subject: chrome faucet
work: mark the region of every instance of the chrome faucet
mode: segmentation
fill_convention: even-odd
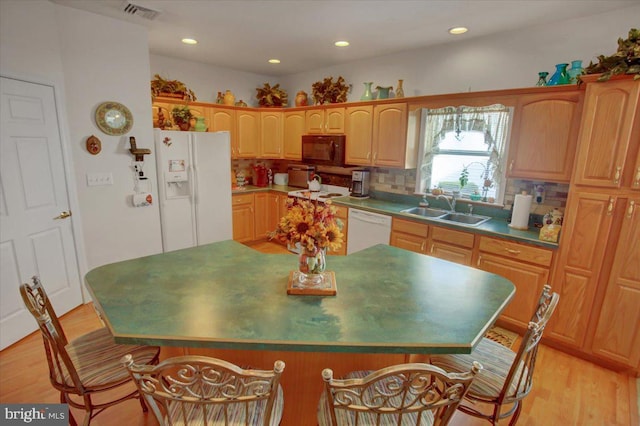
[[[455,212],[456,201],[456,197],[454,196],[451,197],[451,201],[448,196],[443,195],[439,195],[435,198],[438,199],[444,199],[447,203],[452,213]]]

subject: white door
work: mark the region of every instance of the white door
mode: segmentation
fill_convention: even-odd
[[[57,313],[61,315],[82,303],[79,272],[71,225],[72,217],[61,218],[69,211],[69,207],[59,125],[53,87],[0,77],[0,350],[12,344],[37,328],[36,322],[25,307],[19,293],[19,284],[30,281],[32,275],[39,275]]]

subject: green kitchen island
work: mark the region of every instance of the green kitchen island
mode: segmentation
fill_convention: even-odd
[[[223,358],[239,364],[269,369],[278,358],[287,363],[282,379],[285,396],[283,425],[315,425],[315,408],[322,389],[321,370],[330,367],[339,375],[354,369],[371,369],[402,362],[424,360],[429,353],[470,353],[514,295],[515,287],[510,281],[494,274],[382,244],[347,256],[332,256],[327,258],[327,269],[335,272],[338,293],[334,296],[288,295],[286,291],[290,271],[297,267],[297,256],[290,254],[263,254],[234,241],[222,242],[124,261],[95,268],[84,277],[97,309],[118,343],[143,343],[163,346],[162,358],[185,354],[201,354]]]

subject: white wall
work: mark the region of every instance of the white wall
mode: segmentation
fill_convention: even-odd
[[[3,74],[39,82],[49,82],[56,85],[56,96],[63,101],[61,116],[63,123],[63,145],[71,160],[72,192],[77,192],[78,208],[72,206],[74,223],[81,223],[81,233],[84,238],[79,247],[88,269],[108,263],[162,251],[158,207],[132,208],[129,200],[133,188],[132,157],[128,152],[128,138],[108,136],[97,128],[94,121],[95,108],[102,102],[111,100],[123,103],[130,109],[134,117],[134,125],[129,135],[135,135],[139,147],[152,148],[151,104],[149,94],[149,62],[146,28],[61,6],[42,0],[21,1],[15,0],[1,0],[0,8],[0,70]],[[114,186],[86,187],[86,172],[112,172],[114,179]],[[98,156],[92,156],[85,149],[86,138],[93,134],[101,139],[103,150]],[[147,171],[155,178],[154,157],[147,160]]]

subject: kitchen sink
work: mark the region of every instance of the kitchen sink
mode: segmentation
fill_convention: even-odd
[[[401,211],[402,213],[406,213],[430,218],[438,218],[442,217],[448,213],[444,210],[425,207],[415,207],[407,209]]]
[[[460,224],[471,226],[476,226],[481,224],[491,219],[490,217],[470,214],[456,213],[448,213],[438,218],[439,220],[453,222]]]

